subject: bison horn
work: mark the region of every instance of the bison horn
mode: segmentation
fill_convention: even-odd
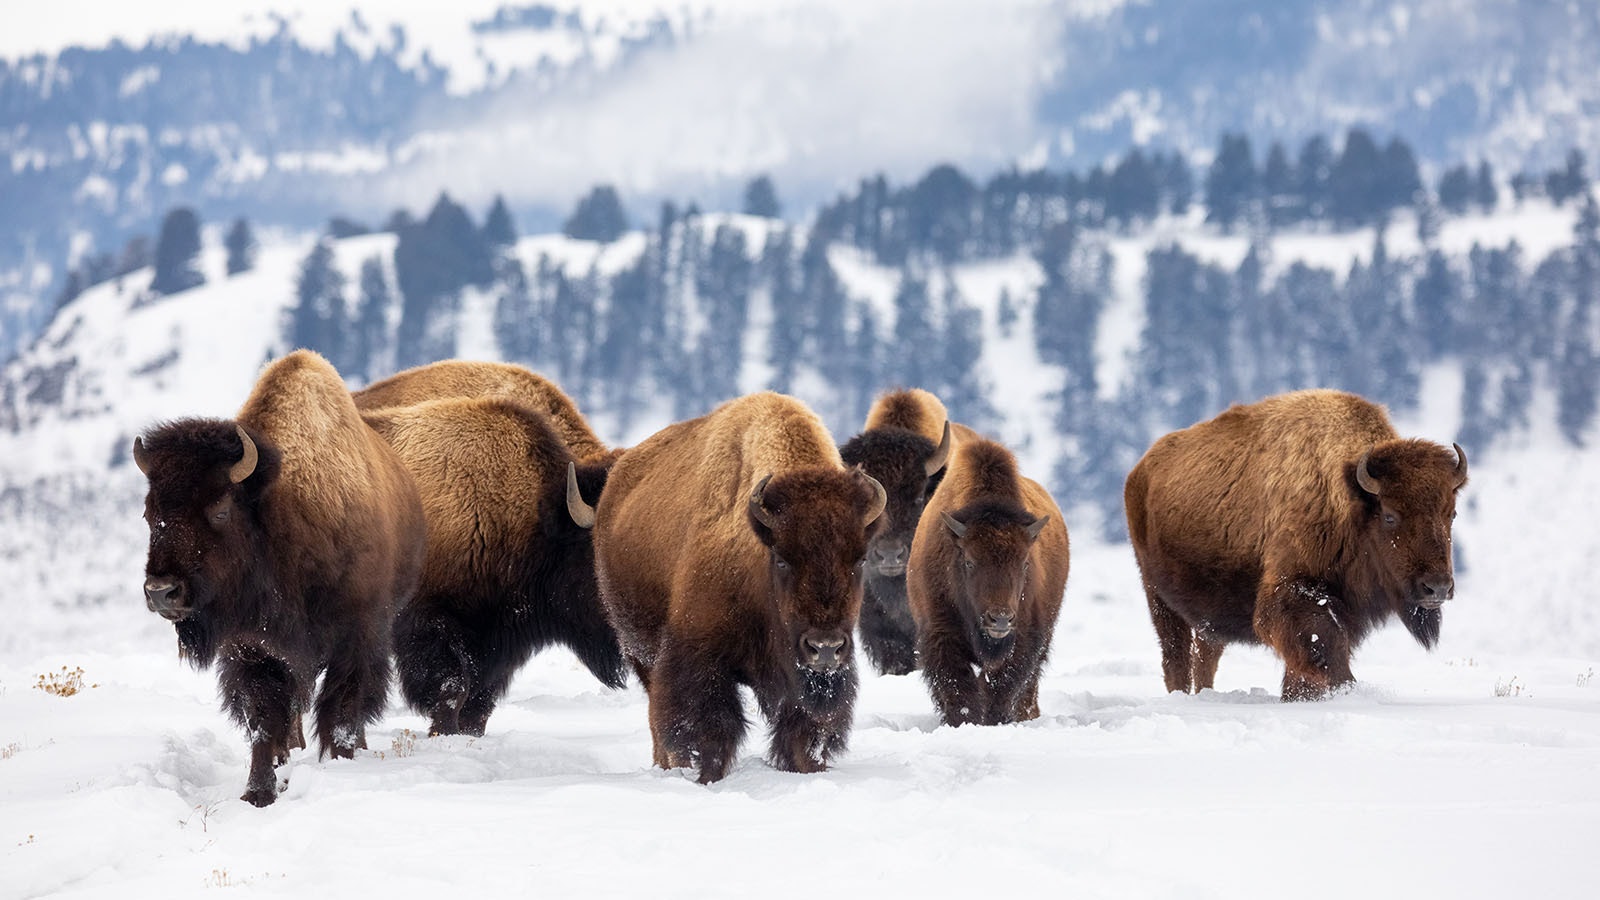
[[[777,519],[764,505],[763,497],[765,488],[773,476],[769,473],[758,482],[749,499],[750,514],[768,528],[776,530],[778,526]]]
[[[941,441],[933,453],[925,463],[925,476],[930,477],[944,468],[947,463],[951,448],[951,433],[950,424],[946,420]]]
[[[864,519],[864,525],[870,525],[881,516],[887,506],[887,494],[885,489],[879,481],[862,471],[860,476],[865,479],[873,492],[873,496]]]
[[[1368,460],[1370,449],[1361,456],[1356,469],[1356,478],[1359,485],[1366,492],[1378,496],[1381,492],[1381,486],[1377,480],[1370,475],[1368,468]]]
[[[566,501],[569,514],[575,524],[584,529],[592,529],[596,520],[595,509],[585,502],[580,492],[576,475],[575,463],[569,461],[567,474]]]
[[[1027,536],[1030,541],[1036,540],[1051,517],[1048,514],[1038,517],[1035,521],[1026,526],[1026,532]]]
[[[136,465],[144,475],[149,476],[151,460],[147,451],[142,443],[142,438],[136,435],[132,448],[132,455]]]
[[[243,450],[241,458],[229,468],[229,480],[235,484],[242,482],[255,471],[258,461],[258,453],[256,445],[241,426],[235,425],[243,446]]]
[[[1453,443],[1453,447],[1457,456],[1457,464],[1455,469],[1456,481],[1456,486],[1459,487],[1466,483],[1468,471],[1467,457],[1463,448],[1457,443]]]
[[[940,516],[942,523],[958,538],[963,537],[967,530],[968,526],[962,523],[946,512],[941,511]]]

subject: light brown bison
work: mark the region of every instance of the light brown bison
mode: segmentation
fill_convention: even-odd
[[[1234,406],[1215,418],[1159,438],[1127,477],[1125,500],[1129,529],[1161,650],[1168,691],[1211,688],[1222,651],[1228,642],[1261,642],[1273,648],[1284,661],[1283,700],[1313,699],[1352,681],[1350,655],[1372,628],[1397,614],[1418,642],[1430,648],[1439,637],[1442,604],[1453,596],[1451,528],[1457,493],[1467,480],[1466,454],[1431,442],[1399,439],[1383,408],[1349,393],[1316,389],[1286,394],[1246,406]]]
[[[864,597],[860,620],[861,644],[880,673],[904,675],[917,669],[915,627],[906,600],[906,570],[912,539],[926,503],[942,477],[951,446],[951,428],[944,405],[932,393],[919,389],[889,391],[876,400],[868,414],[865,430],[839,448],[844,464],[858,466],[884,486],[888,499],[882,528],[869,546]]]
[[[697,765],[702,784],[725,777],[746,727],[738,686],[750,685],[772,732],[770,762],[784,771],[820,771],[846,744],[857,682],[850,637],[860,611],[865,554],[887,499],[881,485],[861,472],[844,469],[833,440],[816,415],[795,399],[764,392],[728,402],[704,417],[669,426],[626,452],[611,472],[597,510],[596,553],[603,602],[622,642],[623,650],[647,690],[655,763],[665,768]]]
[[[927,505],[925,525],[916,531],[907,580],[910,607],[917,625],[918,647],[924,677],[944,724],[1004,724],[1038,717],[1038,683],[1051,643],[1069,571],[1069,538],[1059,509],[1043,486],[1019,474],[1014,457],[1004,446],[968,433],[966,440],[958,441],[945,476]]]
[[[626,678],[617,639],[600,606],[594,574],[591,532],[593,509],[581,494],[580,483],[598,500],[610,459],[578,463],[547,416],[504,398],[438,400],[366,412],[366,421],[388,441],[417,482],[428,524],[427,553],[416,598],[400,610],[394,624],[394,644],[403,695],[413,708],[431,718],[430,733],[483,735],[488,717],[517,670],[539,649],[555,642],[569,647],[604,685],[621,688]]]
[[[553,382],[521,366],[494,362],[445,360],[405,370],[354,393],[357,407],[364,411],[393,407],[404,407],[427,401],[452,398],[502,397],[516,401],[544,416],[576,459],[588,459],[603,456],[610,452],[596,435],[570,398]]]
[[[184,657],[200,668],[217,661],[223,706],[251,737],[251,766],[243,799],[261,807],[278,795],[273,766],[286,760],[291,746],[304,746],[298,722],[320,674],[324,677],[314,705],[321,754],[346,758],[365,745],[365,727],[383,713],[390,673],[389,638],[394,607],[408,600],[417,583],[426,538],[422,509],[412,478],[382,439],[363,423],[338,373],[314,352],[297,351],[268,366],[235,420],[186,419],[152,428],[134,441],[133,457],[150,482],[144,512],[151,531],[144,592],[148,608],[174,623]]]

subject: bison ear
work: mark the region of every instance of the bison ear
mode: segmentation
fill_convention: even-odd
[[[1030,542],[1036,541],[1045,526],[1048,522],[1050,518],[1049,513],[1038,518],[1026,527],[1026,534]]]
[[[964,536],[967,530],[968,526],[962,523],[946,512],[940,511],[940,517],[942,522],[950,532],[954,534],[958,539]]]

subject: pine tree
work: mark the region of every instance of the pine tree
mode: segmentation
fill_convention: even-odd
[[[1455,317],[1462,303],[1462,291],[1459,279],[1452,270],[1445,256],[1437,250],[1431,250],[1427,257],[1424,274],[1416,282],[1413,288],[1413,305],[1416,311],[1417,325],[1427,359],[1436,359],[1446,353],[1456,350]]]
[[[154,263],[155,269],[150,289],[155,294],[168,295],[192,288],[204,283],[204,278],[196,268],[198,255],[201,248],[199,218],[191,208],[179,207],[168,212],[163,220],[155,251]]]
[[[502,196],[497,194],[485,220],[482,233],[483,242],[494,251],[502,251],[515,245],[517,238],[517,232],[511,215]]]
[[[1585,172],[1585,156],[1581,150],[1574,148],[1568,152],[1564,169],[1553,170],[1546,175],[1544,183],[1547,196],[1558,206],[1564,205],[1566,201],[1586,191],[1588,187],[1588,178]]]
[[[1334,158],[1330,143],[1326,137],[1319,134],[1308,139],[1302,146],[1297,159],[1295,168],[1302,208],[1306,217],[1315,221],[1325,220],[1331,213],[1330,185],[1334,163]]]
[[[1437,188],[1439,204],[1445,210],[1454,215],[1463,215],[1475,201],[1475,183],[1471,172],[1464,163],[1447,169],[1441,177]]]
[[[745,187],[743,199],[743,212],[748,215],[774,219],[781,218],[781,208],[772,179],[765,174],[752,179]]]
[[[1106,208],[1107,218],[1126,227],[1137,221],[1150,221],[1158,214],[1160,202],[1160,191],[1156,173],[1140,149],[1134,148],[1127,153],[1111,173]]]
[[[572,238],[607,243],[614,241],[628,230],[628,222],[616,190],[607,184],[595,187],[581,200],[563,227],[563,233]]]
[[[1368,132],[1360,128],[1352,128],[1348,133],[1344,147],[1331,172],[1329,181],[1330,213],[1335,223],[1345,228],[1374,223],[1386,209],[1385,199],[1382,195],[1384,162],[1380,151]]]
[[[1487,161],[1482,161],[1479,166],[1474,184],[1474,200],[1485,213],[1494,213],[1498,207],[1499,199],[1499,193],[1491,166]]]
[[[369,383],[394,371],[392,339],[389,318],[393,303],[381,258],[374,256],[363,261],[359,276],[359,298],[350,354],[354,367],[346,376],[359,376]]]
[[[1385,146],[1382,154],[1379,181],[1376,186],[1377,200],[1377,212],[1380,217],[1394,209],[1411,205],[1422,187],[1418,166],[1413,152],[1409,145],[1398,137],[1393,137]]]
[[[1298,221],[1301,216],[1301,199],[1297,186],[1297,177],[1290,164],[1286,150],[1280,142],[1273,141],[1262,174],[1262,192],[1268,224],[1276,229]]]
[[[1181,153],[1175,151],[1169,156],[1163,172],[1163,189],[1169,211],[1176,216],[1182,216],[1187,213],[1192,203],[1194,190],[1194,181],[1192,171],[1187,161]]]
[[[542,354],[541,318],[524,269],[520,261],[510,257],[502,267],[502,289],[496,301],[494,316],[494,331],[502,359],[532,365]]]
[[[291,347],[312,349],[320,353],[342,372],[348,364],[346,349],[346,309],[343,293],[345,283],[344,276],[335,265],[331,243],[325,239],[318,241],[301,264],[296,283],[296,304],[291,310],[286,337]]]
[[[243,216],[235,219],[224,239],[226,251],[226,270],[229,277],[254,269],[258,249],[258,245],[247,220]]]
[[[1205,200],[1208,210],[1206,221],[1219,225],[1225,233],[1231,233],[1234,225],[1246,217],[1250,207],[1258,200],[1260,185],[1248,137],[1238,134],[1225,134],[1216,158],[1207,174],[1205,190]]]
[[[806,318],[793,253],[793,240],[788,228],[782,228],[770,234],[760,262],[761,281],[766,285],[773,318],[769,335],[768,358],[773,370],[770,382],[771,389],[783,392],[788,391],[799,363],[804,340]]]
[[[933,322],[931,305],[926,281],[908,269],[902,269],[894,300],[895,322],[890,358],[889,374],[898,383],[910,387],[936,386],[936,367],[933,361],[938,350],[940,335]]]

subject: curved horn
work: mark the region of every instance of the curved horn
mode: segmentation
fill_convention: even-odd
[[[1456,478],[1456,486],[1459,487],[1465,483],[1467,479],[1468,469],[1467,457],[1463,448],[1457,443],[1452,444],[1458,459],[1455,470]]]
[[[749,507],[751,515],[770,529],[776,530],[778,526],[776,517],[764,506],[763,497],[765,488],[773,476],[769,473],[758,482],[749,499]]]
[[[135,464],[144,475],[149,476],[151,460],[147,451],[142,443],[142,437],[136,436],[132,446],[132,454]]]
[[[930,477],[945,467],[948,461],[951,449],[951,432],[950,425],[947,419],[944,425],[943,434],[940,442],[933,454],[925,463],[925,475]]]
[[[1356,478],[1359,485],[1366,492],[1378,496],[1381,492],[1381,486],[1377,480],[1371,476],[1368,470],[1368,460],[1371,450],[1363,454],[1358,462],[1356,473]]]
[[[1033,522],[1028,525],[1025,530],[1027,536],[1030,541],[1036,540],[1050,519],[1050,515],[1046,514],[1039,517]]]
[[[967,530],[967,526],[957,520],[947,512],[941,511],[939,515],[944,525],[958,538],[963,537]]]
[[[871,476],[861,472],[861,477],[865,478],[874,492],[873,498],[864,520],[864,525],[870,525],[882,515],[887,503],[887,492],[880,482]]]
[[[569,461],[567,476],[566,498],[567,510],[574,523],[585,529],[593,529],[596,520],[595,508],[585,502],[579,489],[574,462]]]
[[[259,456],[257,448],[253,441],[241,426],[236,425],[236,429],[243,445],[243,452],[240,459],[229,468],[229,477],[231,482],[237,484],[249,477],[254,471],[257,465]]]

